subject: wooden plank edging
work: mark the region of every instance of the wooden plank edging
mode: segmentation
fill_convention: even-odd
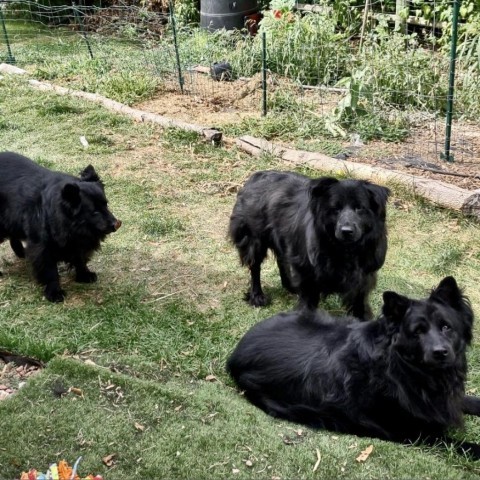
[[[58,94],[85,99],[102,105],[109,110],[117,112],[131,117],[140,122],[150,122],[158,124],[164,127],[173,127],[196,132],[203,136],[213,143],[220,143],[223,133],[213,128],[171,119],[160,115],[139,110],[97,94],[81,91],[71,89],[44,82],[31,79],[28,82],[32,87],[42,91],[52,91]]]
[[[448,183],[370,165],[335,159],[319,153],[291,149],[253,136],[246,135],[238,138],[236,142],[240,148],[255,156],[259,156],[263,153],[269,153],[286,161],[297,164],[306,164],[322,171],[334,174],[343,174],[385,183],[391,182],[403,185],[413,192],[435,204],[458,211],[480,220],[480,190],[469,191]]]

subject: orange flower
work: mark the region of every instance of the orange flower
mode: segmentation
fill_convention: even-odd
[[[282,11],[280,10],[273,10],[273,14],[275,18],[280,19],[282,16]]]

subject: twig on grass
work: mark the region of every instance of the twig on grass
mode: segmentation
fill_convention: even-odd
[[[314,473],[317,469],[320,463],[321,459],[321,455],[319,450],[317,447],[316,452],[317,456],[317,460],[313,469],[313,471]]]

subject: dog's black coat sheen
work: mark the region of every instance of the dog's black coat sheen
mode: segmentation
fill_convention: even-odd
[[[103,185],[93,167],[89,165],[78,178],[64,173],[51,171],[16,153],[10,152],[1,152],[0,160],[0,243],[8,238],[11,246],[17,256],[28,260],[39,283],[45,286],[44,291],[45,297],[52,302],[64,301],[65,292],[60,287],[57,263],[64,261],[76,270],[76,281],[88,283],[96,281],[96,274],[88,269],[87,264],[95,250],[99,248],[106,235],[118,229],[121,224],[108,209]]]
[[[401,442],[442,439],[448,428],[461,426],[464,413],[480,415],[480,398],[465,395],[465,382],[467,370],[466,349],[472,338],[473,313],[468,301],[462,294],[453,277],[445,277],[427,299],[413,300],[392,292],[384,292],[383,313],[377,321],[361,322],[351,317],[333,318],[325,312],[297,311],[279,314],[255,325],[241,340],[227,363],[227,369],[247,399],[270,415],[315,427],[364,436],[371,436]],[[470,445],[474,452],[480,454],[480,446]]]
[[[317,308],[321,296],[338,293],[351,314],[360,319],[371,318],[372,314],[367,297],[376,284],[376,273],[384,263],[387,247],[387,237],[385,219],[389,189],[361,180],[338,180],[328,177],[313,179],[293,172],[261,171],[252,175],[239,193],[230,220],[229,235],[238,250],[242,264],[250,268],[251,286],[246,298],[252,306],[262,306],[268,303],[261,287],[260,274],[261,264],[270,248],[275,254],[283,286],[288,290],[299,294],[299,306],[311,309]]]

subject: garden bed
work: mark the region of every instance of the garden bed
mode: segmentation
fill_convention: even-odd
[[[334,155],[355,162],[373,164],[378,166],[448,182],[468,190],[480,189],[480,125],[460,121],[454,124],[451,148],[455,162],[447,162],[439,158],[445,149],[445,130],[444,119],[428,115],[415,114],[411,119],[411,134],[402,142],[389,142],[382,140],[363,141],[354,136],[347,138],[338,137],[332,140],[337,144],[338,154]],[[261,80],[260,75],[247,79],[241,79],[231,82],[216,82],[206,75],[194,74],[194,79],[187,77],[184,95],[176,88],[166,89],[150,100],[139,103],[136,107],[143,110],[164,115],[173,119],[219,128],[241,123],[246,119],[261,119]],[[314,111],[320,116],[332,111],[342,97],[342,93],[313,90],[303,90],[301,97],[303,107]],[[274,95],[277,87],[300,90],[289,82],[277,78],[273,80],[269,79],[269,96]],[[302,148],[333,155],[318,148],[323,138],[318,138],[302,141]],[[294,142],[274,140],[292,148]]]

